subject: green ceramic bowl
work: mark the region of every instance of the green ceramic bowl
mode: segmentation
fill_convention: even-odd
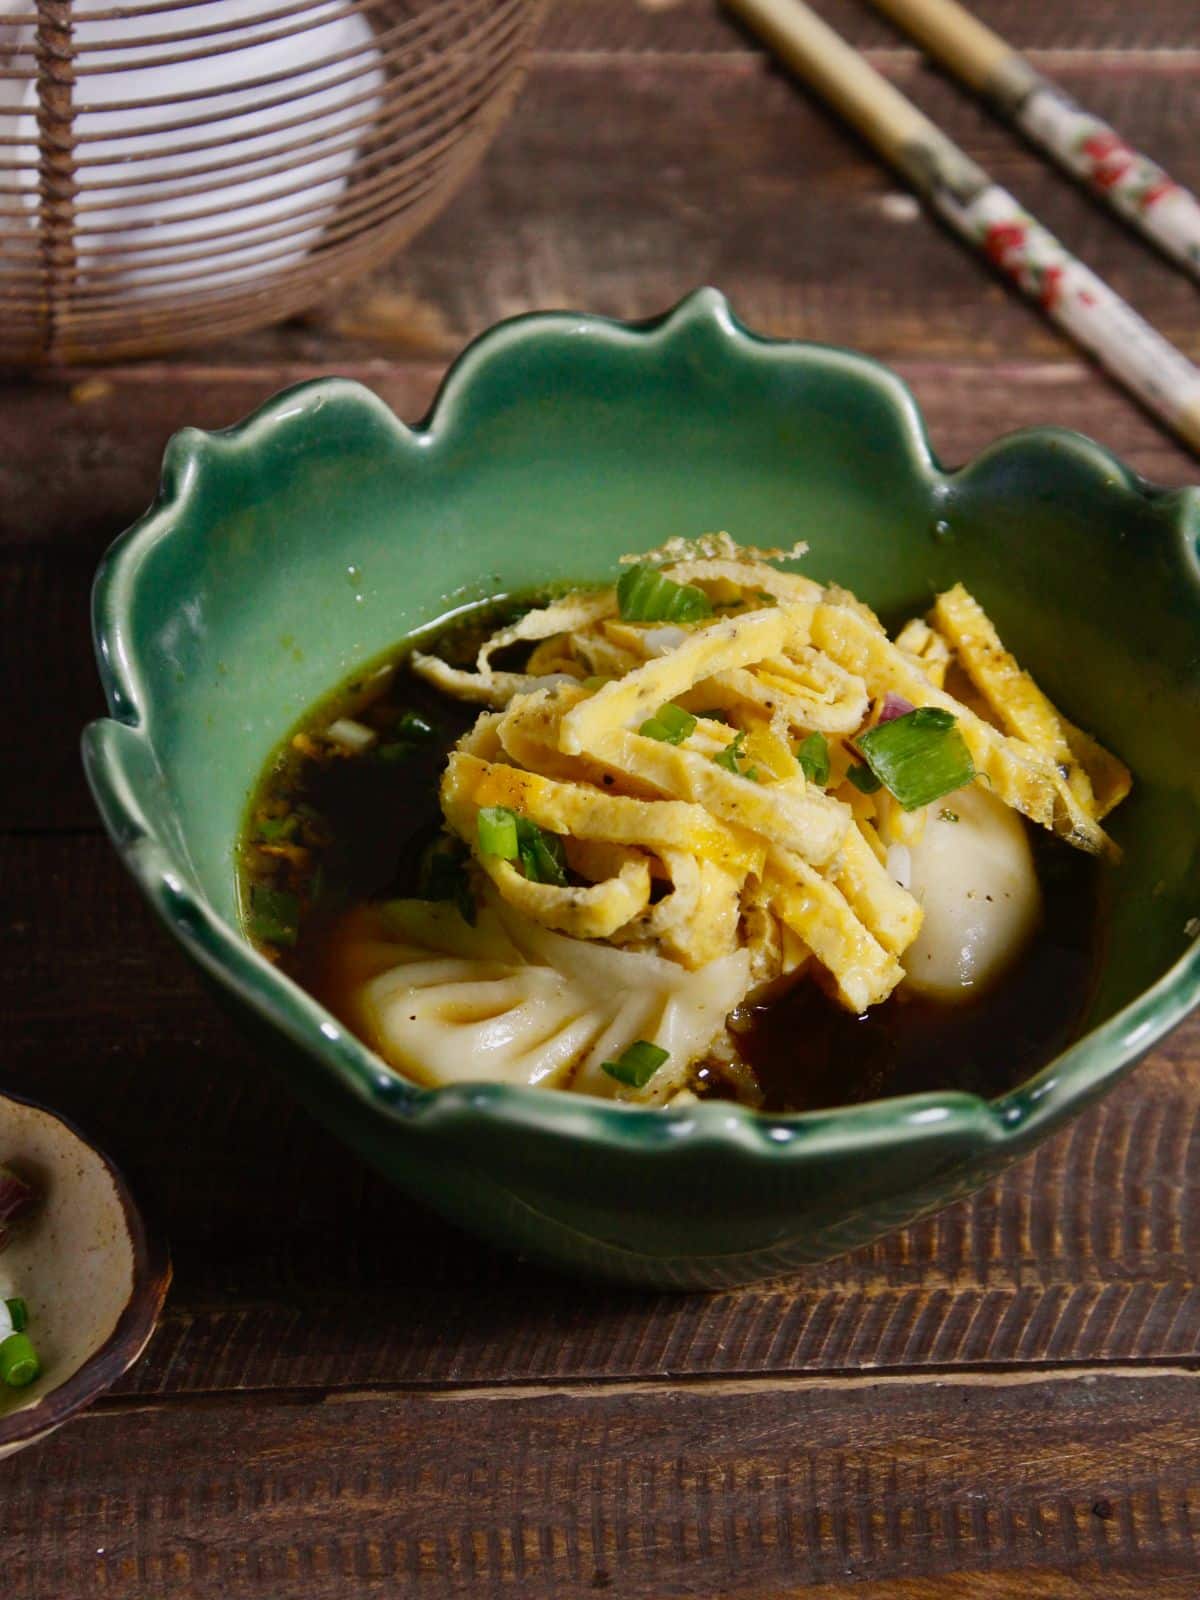
[[[83,752],[97,802],[122,857],[169,928],[228,997],[278,1044],[294,1091],[380,1170],[455,1220],[509,1246],[573,1268],[656,1285],[717,1286],[773,1275],[849,1249],[972,1190],[1101,1095],[1200,998],[1200,949],[1188,937],[1200,905],[1200,494],[1155,490],[1086,438],[1051,429],[1013,434],[955,473],[934,461],[912,396],[891,372],[851,352],[758,339],[739,327],[719,293],[701,290],[656,324],[633,328],[574,313],[527,316],[493,329],[457,362],[426,424],[410,430],[363,387],[321,380],[283,394],[229,433],[182,432],[169,444],[157,506],[108,553],[95,587],[94,634],[111,717],[87,728]],[[620,552],[718,528],[763,545],[809,539],[808,571],[845,583],[887,614],[920,609],[936,589],[960,578],[982,599],[1011,645],[1068,713],[1127,759],[1138,785],[1112,828],[1124,848],[1106,958],[1086,1036],[1016,1091],[994,1102],[948,1091],[799,1116],[766,1116],[720,1103],[656,1112],[494,1084],[429,1091],[399,1078],[243,941],[236,920],[233,847],[247,795],[271,749],[313,700],[411,630],[471,600],[556,580],[607,576]]]

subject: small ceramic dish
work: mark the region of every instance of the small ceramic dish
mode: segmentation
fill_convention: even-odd
[[[167,925],[227,996],[287,1055],[288,1080],[320,1116],[395,1180],[472,1229],[563,1264],[653,1284],[715,1285],[775,1274],[853,1247],[975,1188],[1107,1090],[1200,997],[1200,555],[1200,496],[1154,489],[1085,437],[1043,428],[1009,436],[956,472],[935,462],[911,394],[889,370],[847,351],[759,340],[740,327],[715,291],[700,291],[662,321],[637,329],[578,314],[536,315],[498,326],[452,369],[428,422],[409,430],[364,388],[329,380],[288,392],[224,435],[183,432],[169,446],[158,505],[109,552],[94,590],[95,639],[111,716],[87,729],[84,760],[116,847]],[[847,585],[887,616],[911,615],[956,579],[968,584],[1057,703],[1129,762],[1137,788],[1113,823],[1127,857],[1116,878],[1107,949],[1085,1035],[1029,1082],[993,1102],[951,1090],[802,1115],[771,1116],[720,1103],[656,1112],[498,1084],[427,1090],[399,1078],[249,946],[238,928],[233,851],[248,794],[269,752],[313,701],[413,629],[477,598],[612,574],[619,553],[723,527],[745,543],[810,542],[806,571]]]
[[[22,1297],[28,1305],[30,1335],[41,1359],[42,1375],[25,1389],[0,1388],[0,1459],[44,1438],[111,1386],[140,1356],[154,1330],[171,1277],[165,1253],[148,1237],[143,1221],[117,1168],[74,1127],[56,1114],[15,1096],[0,1096],[0,1161],[31,1185],[35,1194],[28,1211],[12,1224],[10,1244],[0,1253],[0,1298]]]

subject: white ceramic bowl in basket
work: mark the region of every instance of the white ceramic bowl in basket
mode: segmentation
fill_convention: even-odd
[[[431,219],[466,177],[512,104],[546,0],[172,0],[121,5],[110,0],[0,0],[0,364],[117,359],[211,340],[287,316],[393,252]]]

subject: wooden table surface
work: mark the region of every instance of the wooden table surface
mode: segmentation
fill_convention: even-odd
[[[279,1110],[269,1081],[144,908],[99,830],[76,759],[79,726],[101,708],[87,633],[88,582],[104,545],[148,503],[165,438],[181,424],[227,425],[286,383],[326,372],[361,377],[409,419],[421,414],[453,353],[499,316],[563,305],[634,317],[655,313],[702,281],[720,285],[752,328],[856,346],[894,364],[915,388],[942,458],[955,463],[1006,428],[1049,421],[1083,428],[1160,481],[1195,479],[1198,467],[948,236],[921,215],[854,137],[775,71],[708,0],[558,0],[517,112],[455,207],[373,281],[301,321],[178,359],[0,383],[0,635],[5,687],[2,905],[3,1081],[76,1116],[123,1160],[174,1251],[176,1282],[149,1353],[115,1390],[48,1442],[0,1466],[0,1578],[6,1598],[522,1596],[912,1597],[1196,1596],[1200,1582],[1200,1025],[1185,1026],[1098,1109],[971,1202],[800,1278],[713,1296],[663,1296],[560,1281],[461,1236],[367,1173],[296,1109]],[[979,0],[977,9],[1083,99],[1200,187],[1200,31],[1195,0]],[[855,0],[823,0],[820,9],[1194,358],[1200,358],[1197,290],[1056,175]]]

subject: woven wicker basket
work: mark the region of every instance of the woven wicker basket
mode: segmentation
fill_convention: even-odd
[[[479,157],[517,94],[525,56],[547,0],[184,0],[128,6],[91,0],[0,0],[0,81],[0,363],[74,362],[160,352],[272,322],[326,295],[337,281],[361,272],[409,239],[445,203]]]

